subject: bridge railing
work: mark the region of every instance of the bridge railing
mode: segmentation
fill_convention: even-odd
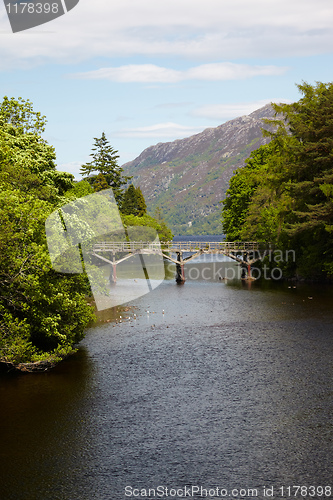
[[[140,241],[138,242],[101,242],[94,244],[93,249],[95,251],[100,251],[105,252],[110,251],[125,252],[129,252],[137,250],[141,250],[145,249],[156,250],[160,249],[160,242],[146,242]]]
[[[209,251],[258,251],[262,244],[255,242],[201,242],[190,241],[184,242],[155,242],[133,241],[131,242],[101,242],[97,243],[93,246],[94,251],[107,252],[107,251],[130,252],[137,250],[159,250],[161,246],[164,251],[171,252],[180,251],[184,252]]]
[[[246,251],[252,251],[259,250],[260,244],[256,242],[190,242],[170,242],[170,249],[174,250],[187,251],[207,250],[208,251],[216,250],[229,251],[235,251],[239,250]]]

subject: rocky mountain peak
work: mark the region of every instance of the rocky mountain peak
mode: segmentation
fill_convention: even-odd
[[[221,209],[220,202],[224,197],[230,179],[235,169],[242,166],[253,150],[268,142],[268,138],[262,136],[262,128],[265,128],[264,118],[274,118],[274,111],[271,105],[267,105],[250,114],[235,118],[215,128],[208,128],[199,133],[184,139],[179,139],[171,142],[159,143],[144,150],[136,159],[123,165],[126,174],[134,176],[134,184],[141,187],[149,209],[153,212],[157,205],[161,208],[167,222],[172,228],[175,234],[212,234],[221,233],[220,214]]]

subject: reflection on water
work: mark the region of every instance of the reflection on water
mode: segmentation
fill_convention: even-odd
[[[213,269],[201,273],[207,262],[194,264],[199,270],[198,279],[191,279],[187,270],[187,283],[182,286],[175,285],[172,268],[162,286],[131,304],[102,314],[100,323],[89,329],[78,353],[48,374],[1,377],[0,382],[1,418],[1,499],[124,500],[125,487],[147,488],[161,485],[180,488],[186,485],[201,485],[205,487],[243,488],[294,485],[328,485],[332,478],[333,398],[332,384],[333,312],[333,294],[330,288],[298,285],[294,288],[273,282],[248,284],[237,280],[219,280]]]
[[[88,356],[86,348],[81,347],[79,352],[49,373],[37,374],[30,376],[9,374],[0,378],[1,424],[1,436],[0,459],[1,466],[0,499],[6,499],[69,498],[75,498],[74,494],[77,490],[77,471],[81,469],[81,461],[91,438],[89,431],[90,398],[94,388],[94,367]]]

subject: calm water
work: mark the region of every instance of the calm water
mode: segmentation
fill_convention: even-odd
[[[184,286],[177,286],[173,279],[167,280],[156,290],[132,303],[133,308],[102,312],[98,326],[89,329],[78,353],[49,373],[0,377],[1,427],[0,463],[1,467],[0,500],[125,500],[125,487],[142,488],[200,486],[207,488],[244,489],[257,488],[259,498],[263,499],[263,486],[275,488],[273,498],[286,498],[278,487],[297,485],[332,486],[333,468],[333,384],[333,289],[298,285],[294,288],[272,282],[247,284],[239,281],[219,281],[214,270],[201,272],[208,263],[197,263],[199,279],[188,280]],[[186,498],[205,498],[195,494]],[[235,497],[250,498],[246,493]]]

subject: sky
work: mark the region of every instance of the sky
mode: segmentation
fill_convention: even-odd
[[[184,138],[253,111],[270,102],[295,102],[301,97],[296,84],[333,81],[333,0],[119,0],[80,0],[77,6],[63,16],[41,26],[17,33],[12,33],[3,2],[0,6],[0,96],[19,97],[32,101],[34,109],[46,115],[48,121],[44,137],[56,149],[58,170],[72,172],[79,180],[81,165],[88,161],[95,137],[105,134],[113,148],[118,151],[120,165],[135,158],[146,148],[157,143]]]

